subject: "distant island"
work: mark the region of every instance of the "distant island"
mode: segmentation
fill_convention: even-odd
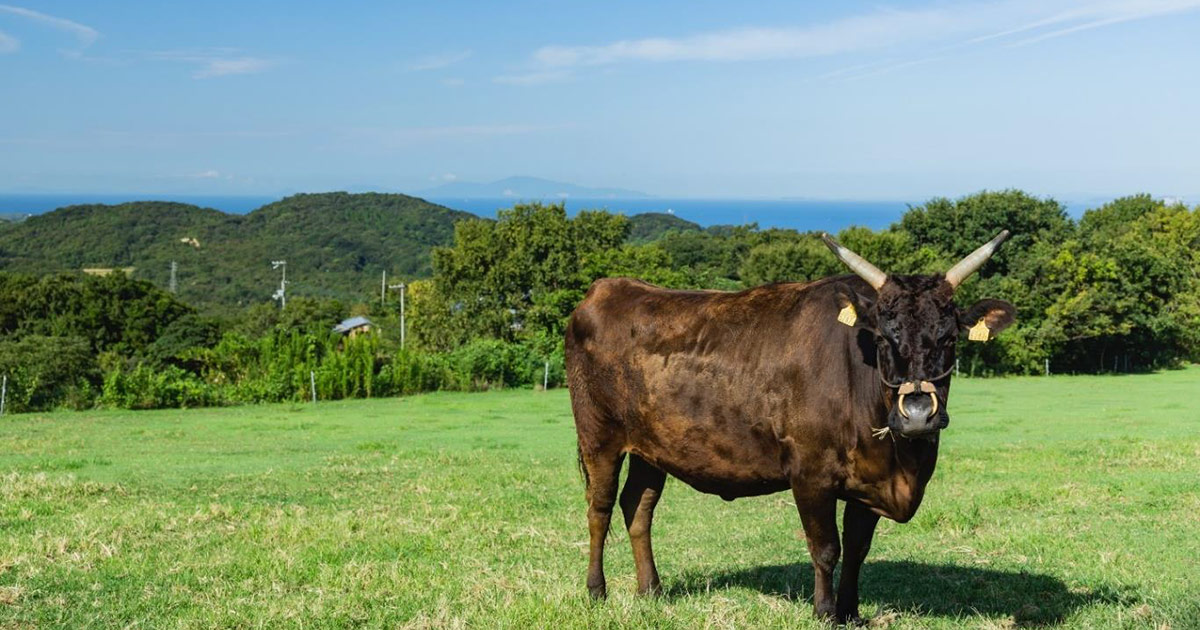
[[[595,188],[533,177],[509,177],[497,181],[486,183],[455,181],[417,192],[417,195],[428,198],[509,198],[515,200],[550,200],[571,198],[588,199],[645,199],[653,197],[643,192],[617,188]]]

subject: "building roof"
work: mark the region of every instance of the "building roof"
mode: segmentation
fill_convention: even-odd
[[[332,329],[332,332],[341,333],[346,333],[350,331],[362,327],[375,325],[370,320],[362,316],[358,316],[344,320]]]

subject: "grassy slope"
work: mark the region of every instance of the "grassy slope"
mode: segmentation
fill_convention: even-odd
[[[617,526],[607,551],[610,601],[594,605],[585,600],[586,525],[566,392],[512,391],[486,394],[438,394],[403,399],[194,411],[65,413],[0,418],[0,628],[109,626],[184,627],[450,627],[818,627],[810,618],[811,577],[796,515],[787,493],[727,503],[671,480],[658,512],[655,542],[667,597],[657,600],[636,599],[627,535]],[[1196,627],[1200,614],[1200,423],[1200,368],[1148,376],[959,381],[952,399],[954,421],[945,436],[942,461],[920,514],[908,525],[883,522],[864,574],[864,612],[890,628],[1002,628],[1025,623],[1063,624],[1068,627]]]

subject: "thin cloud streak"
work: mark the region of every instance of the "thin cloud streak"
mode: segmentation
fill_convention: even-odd
[[[620,41],[601,46],[545,46],[534,53],[534,61],[546,68],[609,65],[623,62],[718,61],[726,62],[806,58],[883,48],[904,42],[936,39],[950,32],[961,32],[973,26],[965,17],[941,10],[915,12],[887,11],[804,28],[746,28],[702,34],[679,39],[659,38]]]
[[[865,78],[884,74],[909,67],[927,64],[945,59],[948,55],[939,55],[924,58],[911,60],[879,66],[857,72],[847,69],[839,75],[835,75],[834,80],[842,82],[854,81]]]
[[[365,143],[378,144],[389,148],[410,146],[418,143],[452,141],[460,142],[530,134],[564,129],[572,126],[567,124],[484,124],[480,125],[459,125],[389,128],[353,128],[345,131],[344,138],[360,146]]]
[[[975,44],[1075,21],[1086,20],[1083,24],[1053,31],[1042,36],[1037,36],[1021,41],[1031,43],[1103,26],[1136,20],[1153,18],[1200,8],[1200,0],[1117,0],[1119,1],[1085,5],[1012,28],[968,40],[966,43]]]
[[[518,135],[562,128],[562,125],[532,124],[499,124],[495,125],[468,125],[446,126],[414,127],[394,129],[390,132],[391,137],[405,139],[452,138],[464,138]]]
[[[149,53],[150,57],[157,60],[192,64],[198,66],[191,75],[195,79],[206,79],[227,76],[261,73],[278,65],[278,61],[264,58],[238,55],[237,49],[225,48],[175,51],[160,51]]]
[[[541,71],[523,74],[511,75],[502,75],[493,77],[492,82],[499,84],[525,86],[540,85],[564,80],[570,78],[571,72],[564,70],[554,70],[550,71]]]
[[[192,74],[193,78],[200,79],[234,75],[259,73],[267,70],[276,65],[273,61],[260,58],[242,57],[229,59],[216,59],[207,61],[203,67]]]
[[[472,50],[468,49],[461,51],[427,56],[414,61],[407,66],[407,70],[416,72],[440,69],[452,66],[466,60],[474,54]]]
[[[8,13],[26,18],[53,28],[71,33],[79,42],[82,47],[88,47],[99,38],[100,34],[96,29],[64,18],[53,16],[29,9],[0,3],[0,12]]]
[[[685,37],[623,40],[601,45],[553,45],[540,47],[532,54],[530,73],[494,78],[495,82],[531,86],[561,78],[570,69],[640,62],[739,62],[812,58],[890,50],[893,62],[898,48],[907,48],[909,54],[924,54],[920,59],[891,63],[885,60],[862,63],[822,75],[821,79],[854,78],[878,74],[944,58],[946,51],[1007,39],[1015,35],[1034,34],[1006,45],[1006,47],[1027,45],[1095,28],[1200,9],[1200,0],[1114,0],[1107,2],[1009,0],[1004,2],[945,5],[923,10],[883,10],[809,26],[789,28],[743,28],[703,33]],[[1052,27],[1062,27],[1042,33],[1037,32]],[[996,25],[1006,26],[996,32]]]

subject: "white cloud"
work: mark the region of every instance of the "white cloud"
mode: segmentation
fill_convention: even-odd
[[[196,67],[191,76],[196,79],[203,79],[234,75],[261,73],[278,65],[277,61],[264,58],[239,55],[238,49],[226,48],[173,51],[159,51],[150,53],[150,57],[159,60],[191,64]]]
[[[203,171],[192,175],[192,177],[199,179],[218,179],[221,177],[221,173],[216,170],[211,169],[209,170]]]
[[[439,81],[443,86],[450,87],[460,87],[466,84],[465,79],[452,77],[450,78],[444,78]]]
[[[0,12],[16,15],[68,33],[75,37],[81,47],[88,47],[96,41],[100,35],[96,29],[64,18],[53,16],[29,9],[0,3]],[[4,39],[0,37],[0,47]]]
[[[444,53],[428,56],[415,60],[407,65],[408,71],[426,71],[444,68],[461,62],[472,56],[472,51],[468,49],[460,51]]]

